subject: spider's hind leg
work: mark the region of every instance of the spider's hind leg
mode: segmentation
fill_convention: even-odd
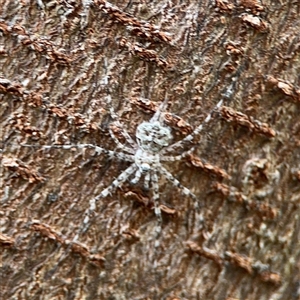
[[[155,245],[156,249],[159,245],[159,239],[162,229],[162,215],[160,207],[159,198],[159,191],[158,176],[156,171],[153,171],[151,178],[152,179],[153,193],[154,211],[157,218],[157,222],[155,230],[156,235]]]
[[[162,166],[161,166],[160,170],[159,170],[161,174],[173,184],[173,185],[177,187],[182,191],[184,195],[191,197],[194,201],[194,205],[197,210],[199,207],[198,199],[197,198],[194,193],[190,191],[187,187],[183,186],[178,179],[177,179],[168,171]]]
[[[136,171],[136,165],[133,163],[125,170],[106,188],[98,195],[90,200],[89,207],[85,210],[84,215],[84,219],[81,225],[78,229],[73,239],[69,243],[68,247],[64,253],[50,273],[53,275],[60,264],[67,256],[71,249],[74,244],[78,243],[79,238],[82,233],[86,232],[91,224],[93,219],[95,219],[94,215],[93,215],[96,209],[96,203],[101,199],[106,197],[117,188],[122,186],[122,185],[128,178],[132,174]]]
[[[149,190],[150,187],[149,182],[150,184],[151,174],[149,172],[145,175],[144,182],[144,186],[145,190]]]

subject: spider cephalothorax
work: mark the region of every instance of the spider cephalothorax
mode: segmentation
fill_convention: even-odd
[[[136,132],[136,137],[138,145],[142,150],[151,152],[155,153],[159,152],[163,148],[168,146],[172,138],[171,130],[167,127],[162,124],[158,121],[150,122],[144,122],[138,125]]]
[[[144,122],[138,125],[136,132],[136,138],[138,146],[138,149],[135,154],[135,163],[139,170],[137,171],[136,176],[131,182],[135,184],[137,183],[140,176],[137,177],[137,173],[140,172],[144,174],[158,167],[160,163],[160,157],[159,152],[164,148],[168,146],[171,139],[172,139],[171,130],[167,127],[163,125],[158,121],[150,122]]]

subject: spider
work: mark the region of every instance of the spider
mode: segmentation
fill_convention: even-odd
[[[187,142],[192,142],[194,138],[201,132],[205,124],[211,120],[213,112],[222,106],[223,100],[220,100],[207,116],[203,122],[195,128],[193,132],[177,142],[170,144],[173,137],[171,132],[171,128],[165,125],[163,119],[163,110],[166,104],[167,97],[149,121],[144,121],[137,126],[135,137],[136,141],[130,136],[126,129],[122,129],[122,134],[126,140],[130,147],[120,142],[111,129],[109,131],[111,137],[121,151],[116,151],[108,150],[102,147],[91,144],[61,145],[49,145],[43,146],[44,149],[55,148],[68,149],[75,148],[90,148],[95,150],[97,154],[105,154],[110,158],[115,158],[124,161],[131,162],[130,166],[123,171],[117,178],[98,195],[90,200],[89,206],[84,215],[83,223],[70,244],[77,242],[80,235],[88,229],[91,221],[91,216],[96,209],[96,204],[99,200],[108,196],[116,189],[122,187],[125,181],[130,179],[131,184],[137,184],[143,176],[144,180],[144,189],[152,189],[152,198],[154,205],[154,212],[157,218],[155,247],[159,246],[157,237],[161,234],[162,216],[159,200],[159,176],[163,176],[175,186],[179,188],[184,195],[191,197],[194,201],[196,207],[198,207],[197,198],[189,189],[181,184],[161,163],[180,160],[192,153],[197,144],[193,146],[179,155],[170,155],[168,154],[180,148]],[[120,122],[112,109],[109,110],[117,126],[124,128]],[[111,102],[110,95],[108,101]]]

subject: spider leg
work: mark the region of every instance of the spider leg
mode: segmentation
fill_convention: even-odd
[[[156,111],[154,115],[152,117],[149,122],[151,123],[155,123],[153,122],[158,121],[162,123],[163,121],[163,115],[162,111],[165,111],[167,104],[168,99],[167,96],[166,96],[164,100],[159,106],[159,107]]]
[[[135,174],[135,176],[130,182],[133,184],[135,184],[140,180],[142,173],[139,168],[138,168]],[[144,188],[148,190],[149,188],[149,184],[151,176],[150,172],[148,172],[145,174],[144,181]]]
[[[137,144],[131,137],[127,131],[122,125],[119,120],[118,116],[115,112],[112,105],[112,99],[110,93],[108,93],[106,97],[106,102],[110,108],[110,114],[113,119],[115,123],[118,127],[122,128],[122,134],[125,138],[128,143],[130,144],[133,149],[135,149],[137,148]],[[106,75],[103,79],[104,86],[108,87],[108,91],[110,90],[109,85],[109,81],[110,75]],[[119,142],[113,133],[110,130],[110,134],[112,138],[116,143],[119,147]],[[106,69],[106,73],[108,71],[107,60],[105,60],[104,63],[104,68]],[[132,153],[130,150],[129,153]],[[129,149],[131,148],[126,148]]]
[[[90,200],[90,204],[89,208],[85,211],[84,216],[83,226],[79,229],[77,233],[73,239],[72,242],[76,242],[78,238],[81,233],[87,230],[89,223],[90,219],[90,215],[95,211],[96,207],[96,202],[101,199],[106,197],[118,187],[122,186],[123,183],[127,180],[129,176],[135,172],[137,168],[135,164],[133,163],[116,178],[113,182],[98,195],[94,198]]]
[[[78,241],[80,235],[87,230],[93,218],[92,214],[96,209],[96,202],[103,198],[104,198],[110,194],[114,189],[121,186],[126,180],[136,169],[137,168],[135,164],[133,163],[125,170],[106,188],[97,196],[94,198],[90,200],[90,204],[88,208],[88,209],[85,210],[84,215],[85,216],[82,224],[78,230],[74,237],[69,243],[69,245],[62,256],[59,260],[55,266],[50,272],[51,275],[54,274],[59,265],[67,256],[72,247],[72,245]]]
[[[157,248],[159,245],[159,237],[161,233],[162,225],[162,216],[160,207],[159,202],[159,191],[158,176],[156,171],[153,171],[153,173],[151,177],[152,181],[153,191],[154,211],[157,218],[157,222],[155,230],[156,236],[155,247]]]
[[[198,199],[197,198],[189,189],[184,186],[168,171],[162,166],[160,166],[159,172],[175,186],[181,189],[184,195],[190,196],[194,201],[195,208],[197,208],[199,207],[198,203]]]
[[[160,161],[172,162],[176,161],[181,160],[186,157],[190,155],[195,149],[198,145],[197,143],[196,145],[190,148],[189,150],[185,151],[182,153],[178,155],[172,156],[162,156],[160,159]]]
[[[151,176],[150,172],[149,172],[147,173],[146,174],[144,180],[144,187],[147,191],[149,188],[149,184]]]
[[[109,132],[111,137],[117,146],[117,148],[118,148],[131,154],[134,154],[135,153],[134,149],[127,147],[118,140],[118,139],[113,132],[111,128],[109,128]],[[123,135],[123,132],[122,133]]]
[[[183,146],[185,142],[191,142],[194,138],[196,136],[203,130],[205,124],[209,122],[211,119],[213,112],[221,107],[223,103],[223,99],[221,99],[217,104],[210,112],[202,123],[197,127],[196,127],[194,131],[181,140],[167,147],[163,150],[162,149],[162,154],[166,153],[164,152],[169,152],[179,148]],[[189,150],[189,154],[190,153],[193,151],[194,147],[193,147]]]
[[[104,154],[110,157],[114,157],[118,159],[133,162],[134,160],[134,156],[130,154],[125,154],[123,153],[105,149],[101,147],[91,144],[75,144],[73,145],[48,145],[38,146],[42,149],[48,149],[55,148],[69,150],[73,148],[83,149],[86,148],[95,149],[97,155]],[[25,144],[21,144],[21,146],[29,147],[33,147],[33,145]]]
[[[133,149],[137,148],[137,144],[136,143],[131,137],[127,131],[124,127],[125,126],[122,126],[121,122],[117,120],[115,120],[115,124],[119,127],[122,128],[122,134],[125,138],[128,143],[130,144]]]
[[[115,123],[118,127],[122,128],[122,134],[125,138],[128,143],[130,144],[133,149],[137,148],[137,144],[136,143],[131,137],[127,131],[124,127],[119,120],[117,115],[112,107],[110,107],[110,114],[113,119]],[[110,132],[110,133],[114,141],[118,144],[119,144],[119,140],[117,143],[117,139],[111,131]],[[107,102],[111,104],[112,102],[111,96],[109,95],[107,95]],[[122,145],[121,142],[120,144]]]
[[[160,161],[167,162],[172,162],[180,160],[185,156],[182,154],[179,155],[171,156],[164,156],[160,157]],[[184,153],[185,155],[185,152]]]
[[[132,184],[136,184],[140,179],[142,174],[139,168],[137,168],[137,170],[135,174],[135,176],[131,181]]]

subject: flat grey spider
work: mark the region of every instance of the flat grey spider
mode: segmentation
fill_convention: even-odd
[[[163,176],[175,186],[181,189],[184,195],[190,196],[194,200],[197,207],[197,198],[190,190],[182,185],[161,163],[179,160],[189,155],[194,149],[196,145],[179,155],[172,156],[167,154],[183,146],[185,142],[190,142],[202,131],[204,124],[210,121],[213,111],[218,110],[221,106],[224,100],[220,100],[199,126],[195,128],[193,132],[177,142],[170,144],[172,138],[171,129],[164,124],[162,110],[164,103],[162,103],[157,111],[149,121],[145,121],[138,125],[136,131],[136,143],[125,129],[122,130],[122,134],[130,146],[130,148],[120,142],[111,129],[109,131],[112,138],[121,151],[116,151],[108,150],[92,144],[60,145],[43,146],[43,148],[54,148],[70,149],[75,147],[80,148],[94,148],[97,154],[105,154],[112,158],[116,158],[120,160],[131,162],[131,165],[126,169],[107,187],[98,195],[94,198],[90,200],[90,204],[84,215],[83,225],[80,227],[71,243],[78,241],[79,235],[88,229],[90,221],[90,217],[96,209],[96,202],[112,193],[116,188],[121,187],[130,176],[134,174],[134,178],[130,180],[132,184],[137,184],[143,175],[144,179],[144,187],[148,190],[151,183],[153,203],[154,201],[154,211],[157,218],[156,234],[159,235],[161,229],[162,217],[159,202],[159,190],[158,175]],[[117,125],[121,127],[121,123],[117,119],[115,113],[111,109],[111,115],[116,121]]]

